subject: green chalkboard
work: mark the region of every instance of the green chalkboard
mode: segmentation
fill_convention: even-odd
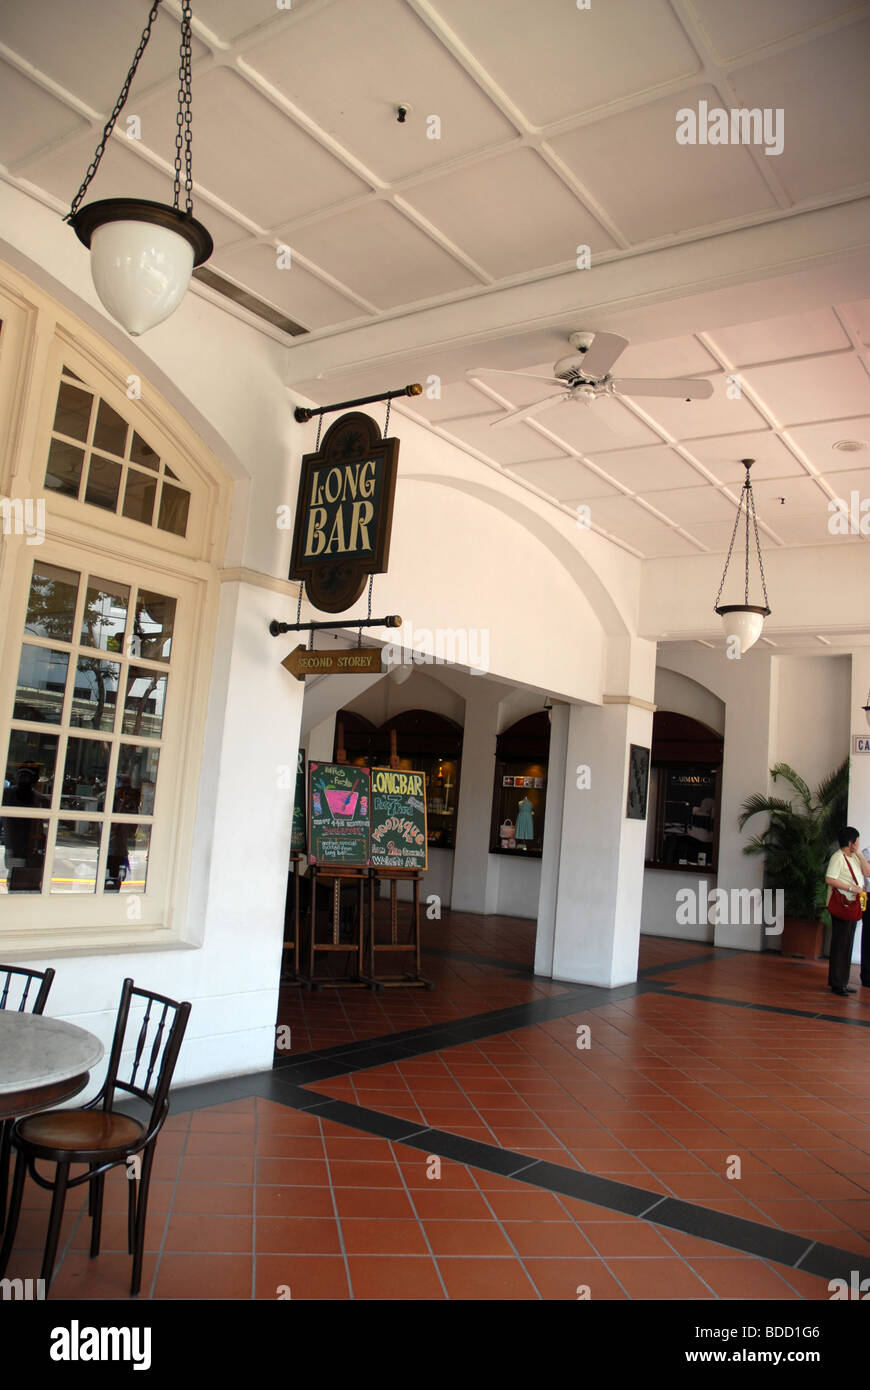
[[[364,767],[313,762],[309,762],[309,864],[335,867],[368,867],[370,852],[370,770]]]
[[[424,773],[387,768],[371,768],[371,867],[385,870],[394,869],[426,871],[428,850],[426,807],[426,781]]]
[[[306,838],[306,783],[305,754],[303,750],[299,748],[298,755],[291,833],[291,852],[305,854],[307,845]]]

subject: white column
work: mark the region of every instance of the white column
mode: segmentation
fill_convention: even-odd
[[[866,858],[870,842],[870,753],[856,753],[851,751],[852,740],[850,736],[850,766],[848,823],[856,827],[861,833],[860,843]],[[852,651],[851,712],[851,734],[870,737],[870,729],[862,706],[867,705],[870,686],[870,649],[860,648]],[[860,960],[861,929],[856,930],[852,960]]]
[[[490,684],[472,685],[466,702],[459,799],[455,832],[451,906],[458,911],[491,914],[497,912],[499,856],[489,854],[496,739],[500,694]]]
[[[551,714],[550,745],[547,784],[547,800],[542,854],[534,974],[552,977],[555,943],[556,921],[565,793],[570,705],[553,702]]]

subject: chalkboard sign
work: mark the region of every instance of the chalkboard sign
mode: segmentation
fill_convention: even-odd
[[[426,810],[426,781],[424,773],[387,768],[372,768],[371,773],[371,866],[380,869],[414,869],[423,871],[427,869],[428,844]]]
[[[370,860],[370,773],[369,768],[313,762],[309,762],[309,863],[333,867],[368,867]]]
[[[303,750],[299,748],[298,755],[291,833],[291,852],[305,854],[306,850],[306,818],[305,814],[306,796],[305,755]]]

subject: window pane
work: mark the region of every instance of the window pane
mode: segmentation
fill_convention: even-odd
[[[3,792],[3,804],[17,806],[49,806],[51,798],[58,743],[58,736],[13,730],[10,737]]]
[[[13,718],[35,722],[60,723],[69,658],[68,654],[25,644],[22,650]]]
[[[88,585],[80,640],[82,645],[120,653],[122,649],[130,592],[129,587],[92,577]]]
[[[102,823],[86,820],[62,820],[58,822],[50,885],[50,892],[71,894],[96,893],[96,874],[102,828]]]
[[[112,822],[111,826],[106,869],[105,892],[145,893],[150,844],[151,826]]]
[[[0,846],[0,892],[41,892],[48,827],[48,821],[5,815],[2,819],[2,842]]]
[[[40,563],[34,565],[25,626],[26,632],[32,635],[71,643],[79,577],[78,573],[50,565]]]
[[[104,810],[111,745],[105,741],[70,737],[68,741],[60,808],[91,812]]]
[[[119,813],[153,815],[159,755],[159,748],[122,744],[119,753],[113,806],[113,810]]]
[[[160,504],[158,524],[159,529],[181,536],[186,536],[187,524],[190,496],[187,492],[164,481]]]
[[[127,432],[127,422],[104,400],[100,400],[93,442],[94,447],[124,458]]]
[[[116,511],[121,475],[121,465],[92,454],[89,469],[85,499],[87,503],[112,511]]]
[[[170,657],[176,606],[176,599],[149,591],[139,590],[136,602],[136,614],[134,622],[134,635],[141,639],[137,654],[148,659],[168,661]]]
[[[161,736],[166,693],[167,677],[161,673],[130,666],[128,673],[122,732],[156,738]]]
[[[159,455],[134,431],[131,448],[130,457],[133,462],[140,464],[157,472],[159,465]]]
[[[57,491],[65,495],[77,498],[81,478],[84,454],[81,448],[52,439],[46,470],[44,486],[48,489]]]
[[[93,398],[90,393],[66,383],[62,383],[59,391],[53,428],[56,432],[86,442]]]
[[[76,727],[111,731],[114,726],[119,680],[120,664],[88,657],[79,657],[76,672],[76,681],[72,705],[71,724]]]
[[[123,515],[148,525],[152,525],[156,487],[156,480],[130,467],[127,476],[123,507]]]

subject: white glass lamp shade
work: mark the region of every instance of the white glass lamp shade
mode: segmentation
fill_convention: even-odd
[[[169,317],[184,297],[194,267],[208,258],[214,246],[206,229],[192,218],[162,204],[133,199],[109,199],[82,207],[71,220],[78,237],[91,251],[91,272],[95,290],[108,313],[132,335],[136,337]]]
[[[137,336],[169,317],[184,297],[192,273],[194,252],[191,244],[177,232],[151,223],[135,221],[118,221],[105,224],[94,232],[91,241],[91,274],[96,291],[107,312],[133,336]]]
[[[722,618],[723,632],[727,642],[737,638],[741,655],[750,649],[757,641],[761,635],[767,610],[749,606],[729,606],[718,611]]]
[[[413,672],[412,654],[399,647],[392,647],[391,651],[387,658],[387,664],[389,668],[389,679],[399,686],[407,681]]]

